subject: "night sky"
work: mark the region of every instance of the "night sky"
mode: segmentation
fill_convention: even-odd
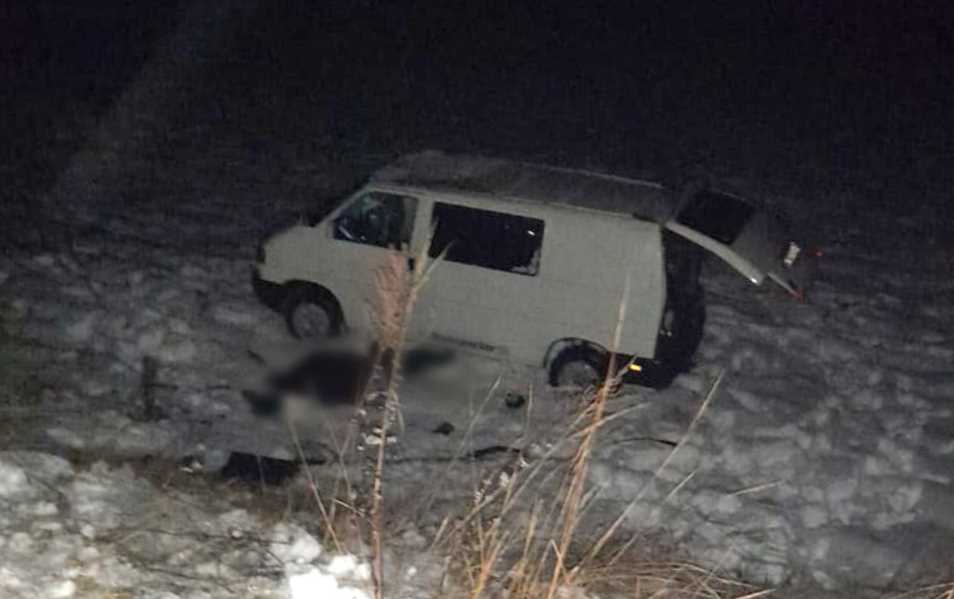
[[[266,147],[274,140],[319,152],[338,138],[396,150],[426,146],[549,157],[556,161],[596,163],[623,170],[633,164],[662,168],[716,161],[742,176],[863,180],[884,175],[888,185],[902,178],[946,190],[954,127],[951,107],[954,12],[935,2],[610,3],[248,2],[221,23],[194,26],[196,36],[216,35],[191,97],[181,109],[185,119],[242,133]],[[142,3],[100,0],[92,2],[13,2],[0,11],[3,120],[8,162],[30,153],[51,172],[69,151],[63,121],[84,122],[102,115],[187,12],[190,2]]]

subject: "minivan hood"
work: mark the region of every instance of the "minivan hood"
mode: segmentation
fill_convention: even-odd
[[[725,232],[722,228],[697,222],[693,218],[681,217],[679,212],[665,224],[666,228],[715,254],[754,284],[759,285],[767,278],[778,284],[794,296],[801,297],[811,280],[814,270],[814,253],[810,254],[804,246],[795,242],[781,217],[745,203],[751,213],[737,223],[737,229],[730,230],[727,235],[718,235]],[[738,211],[738,206],[744,201],[734,196],[710,193],[706,198],[711,202],[725,201],[727,212]],[[719,213],[709,206],[705,213]]]

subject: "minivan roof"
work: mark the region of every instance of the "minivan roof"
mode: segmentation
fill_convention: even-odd
[[[583,170],[570,169],[477,156],[451,154],[430,150],[404,156],[376,172],[371,178],[372,182],[427,189],[493,195],[496,199],[547,204],[559,204],[629,216],[664,223],[673,216],[676,206],[676,197],[661,184]]]

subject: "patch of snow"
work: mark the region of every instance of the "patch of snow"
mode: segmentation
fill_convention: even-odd
[[[88,472],[80,473],[66,489],[66,495],[70,500],[74,515],[81,520],[93,524],[99,529],[110,529],[119,526],[125,515],[136,511],[143,505],[147,505],[152,495],[150,487],[146,482],[135,477],[130,468],[111,469],[102,461],[93,464]]]
[[[6,451],[0,453],[0,461],[10,461],[25,469],[30,475],[38,477],[47,482],[53,482],[74,476],[74,470],[70,462],[62,457],[35,451]]]
[[[303,564],[311,562],[321,556],[322,550],[319,542],[298,525],[283,523],[279,523],[272,529],[270,550],[273,555],[282,562],[288,564]]]
[[[74,430],[64,427],[53,427],[46,430],[45,432],[48,437],[60,445],[72,449],[82,449],[86,447],[87,441],[78,433]]]
[[[144,354],[154,354],[162,345],[165,338],[165,330],[160,327],[154,327],[141,332],[137,339],[136,343],[138,350]]]
[[[20,467],[14,464],[7,462],[0,462],[0,497],[8,498],[12,498],[29,494],[32,490],[27,478],[25,471]]]
[[[70,342],[80,344],[89,342],[93,335],[94,329],[98,323],[100,315],[96,312],[89,312],[78,321],[66,327],[65,332],[66,337]]]
[[[222,324],[245,328],[252,328],[259,322],[259,318],[256,312],[251,311],[238,304],[220,304],[213,307],[211,313],[213,319]]]
[[[164,344],[155,352],[157,357],[161,362],[168,363],[187,363],[192,361],[197,357],[198,350],[194,342],[190,339],[181,337],[178,339],[174,339]]]
[[[71,579],[54,583],[47,587],[47,596],[51,599],[58,599],[72,597],[76,591],[76,585]]]
[[[341,586],[333,574],[327,573],[318,568],[312,568],[302,573],[291,574],[288,579],[289,590],[291,599],[371,599],[371,595],[359,589],[349,586]]]
[[[54,255],[48,254],[43,254],[34,256],[33,261],[36,265],[48,268],[54,266],[56,259]]]
[[[355,556],[350,554],[335,555],[326,566],[326,570],[337,577],[344,577],[351,578],[355,580],[364,581],[370,580],[370,569],[368,564],[359,562]]]

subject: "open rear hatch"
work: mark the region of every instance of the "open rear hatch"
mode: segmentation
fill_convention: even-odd
[[[761,285],[766,278],[772,280],[795,297],[801,299],[814,274],[817,250],[809,250],[801,243],[795,241],[782,217],[759,208],[737,196],[707,189],[696,189],[687,191],[674,217],[665,224],[668,229],[715,254],[756,285]]]

